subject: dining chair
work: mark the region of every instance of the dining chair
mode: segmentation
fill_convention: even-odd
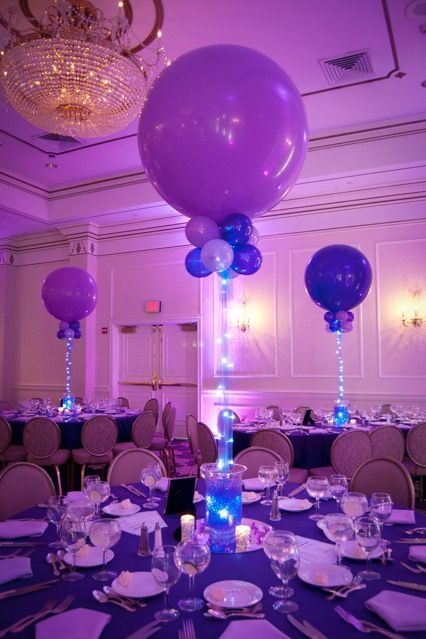
[[[119,485],[125,483],[133,483],[140,482],[140,476],[142,468],[154,464],[159,464],[163,476],[167,476],[167,472],[165,466],[158,456],[146,449],[135,448],[122,452],[114,458],[109,467],[107,475],[107,481],[112,485]]]
[[[370,497],[373,492],[385,492],[391,495],[393,503],[400,506],[413,509],[415,505],[415,494],[413,482],[407,469],[399,462],[394,459],[388,458],[373,458],[363,463],[355,470],[350,483],[350,490],[363,493]]]
[[[5,400],[0,400],[0,412],[7,411],[13,411],[14,409],[13,405],[9,402]]]
[[[57,481],[59,494],[62,495],[62,483],[61,479],[60,466],[68,463],[70,459],[70,450],[60,448],[61,440],[61,433],[58,424],[46,417],[34,417],[28,421],[24,427],[23,434],[23,443],[27,453],[27,462],[45,467],[52,466],[55,470]]]
[[[271,450],[270,449],[257,446],[250,446],[250,447],[241,451],[234,459],[234,463],[242,464],[248,468],[243,474],[243,478],[247,479],[250,478],[254,478],[258,476],[259,467],[263,465],[272,465],[283,460],[278,453]]]
[[[175,462],[174,451],[172,444],[174,433],[176,417],[176,407],[170,405],[170,409],[167,410],[165,417],[163,412],[162,418],[164,433],[163,437],[157,433],[154,437],[149,449],[158,452],[167,469],[171,477],[174,474],[176,465]]]
[[[159,413],[159,404],[157,399],[155,398],[150,398],[145,404],[143,408],[143,412],[152,412],[154,415],[156,419],[156,424],[158,423]]]
[[[188,440],[190,451],[195,460],[198,451],[197,423],[197,419],[191,414],[187,414],[185,420],[186,432]]]
[[[113,449],[117,442],[118,434],[118,428],[114,419],[107,415],[96,415],[85,422],[81,432],[81,438],[82,448],[71,450],[73,463],[81,466],[81,486],[83,486],[83,482],[86,466],[102,469],[113,460]]]
[[[250,447],[260,447],[268,449],[278,453],[282,460],[288,463],[290,469],[289,478],[289,482],[294,483],[304,483],[307,479],[309,474],[307,469],[299,468],[293,468],[294,458],[294,451],[293,446],[289,438],[283,433],[275,429],[262,429],[253,434],[250,443]]]
[[[369,436],[371,444],[373,457],[386,457],[394,459],[400,462],[402,461],[405,449],[405,441],[404,436],[399,428],[393,425],[384,425],[375,428],[369,432]]]
[[[357,468],[363,463],[372,457],[372,448],[369,436],[365,431],[348,431],[339,434],[332,444],[330,454],[331,466],[312,468],[308,471],[310,475],[330,477],[333,474],[341,474],[350,479]]]
[[[422,422],[414,426],[408,431],[406,439],[406,448],[408,457],[404,457],[403,463],[412,477],[419,477],[420,481],[420,500],[423,501],[424,495],[424,485],[426,473],[426,422]]]
[[[22,461],[26,461],[27,455],[26,449],[23,445],[11,444],[12,438],[12,430],[9,423],[5,417],[0,416],[0,462],[2,466],[10,463]]]
[[[46,503],[48,499],[56,494],[54,485],[49,475],[44,469],[37,465],[26,462],[18,462],[10,464],[0,472],[0,519],[4,519],[24,510],[35,506],[41,503]]]
[[[120,442],[115,445],[113,449],[113,454],[115,456],[126,450],[137,448],[149,448],[153,440],[156,427],[156,422],[154,414],[151,412],[143,412],[137,416],[132,425],[131,438],[132,438],[132,442]]]
[[[118,397],[117,398],[117,403],[119,407],[124,408],[130,408],[130,404],[128,399],[126,397],[120,396]]]
[[[197,435],[199,455],[196,460],[199,467],[205,463],[212,463],[217,460],[218,452],[217,440],[214,437],[213,433],[207,425],[201,421],[197,423]]]

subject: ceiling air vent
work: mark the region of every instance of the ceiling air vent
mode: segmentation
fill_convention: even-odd
[[[373,70],[368,52],[364,50],[347,54],[329,59],[320,60],[320,64],[323,70],[327,80],[332,85],[354,82],[369,77],[373,74]]]
[[[78,147],[83,145],[82,141],[78,139],[71,136],[58,134],[54,133],[46,133],[41,135],[35,136],[37,140],[43,142],[46,147],[50,150],[56,152],[65,151],[69,149]]]

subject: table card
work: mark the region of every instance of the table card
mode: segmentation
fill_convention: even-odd
[[[334,544],[327,543],[296,535],[296,539],[299,550],[300,558],[302,562],[321,563],[336,563],[336,559],[337,557]]]
[[[119,521],[122,531],[139,536],[142,524],[145,523],[149,533],[154,531],[156,522],[158,522],[161,528],[167,527],[166,523],[156,510],[149,512],[140,512],[133,515],[121,517]]]

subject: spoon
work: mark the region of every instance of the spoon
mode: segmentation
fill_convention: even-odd
[[[262,619],[265,617],[265,613],[258,613],[242,612],[244,611],[238,612],[233,611],[229,612],[225,612],[214,608],[209,608],[207,612],[204,613],[204,616],[208,617],[212,617],[220,619],[225,620],[232,616],[245,617],[249,618]]]
[[[136,605],[139,607],[146,607],[147,604],[143,601],[139,600],[133,598],[120,595],[111,587],[106,585],[103,588],[104,593],[108,596],[114,598],[130,605]]]
[[[48,553],[46,557],[46,561],[52,566],[53,574],[55,576],[60,576],[60,573],[58,568],[56,564],[57,560],[56,554],[52,553]]]
[[[109,603],[113,604],[126,610],[130,612],[135,612],[136,610],[135,608],[129,605],[118,599],[112,598],[107,596],[104,592],[97,590],[92,590],[92,594],[97,601],[102,604]]]
[[[67,567],[70,568],[70,567],[64,560],[66,552],[62,550],[58,550],[56,554],[57,560],[59,564],[59,569],[62,570],[66,569]]]

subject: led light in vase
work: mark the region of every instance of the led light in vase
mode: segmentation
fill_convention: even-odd
[[[334,408],[334,422],[336,426],[341,426],[349,421],[349,412],[347,408],[344,404],[344,388],[343,384],[344,382],[343,365],[342,342],[342,334],[340,330],[336,332],[337,342],[337,350],[336,350],[338,369],[338,398],[337,403]]]

